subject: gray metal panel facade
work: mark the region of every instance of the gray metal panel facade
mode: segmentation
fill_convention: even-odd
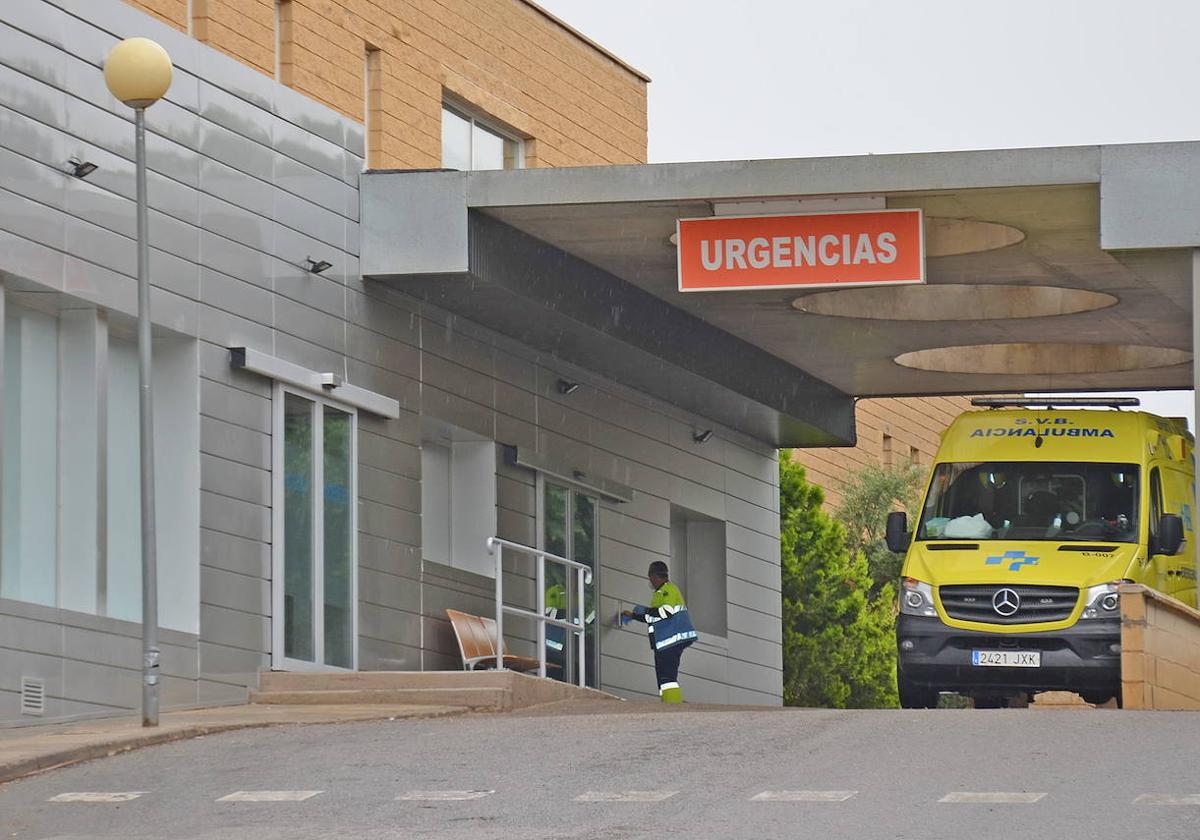
[[[132,115],[105,90],[99,64],[117,38],[141,34],[162,42],[177,63],[169,97],[147,111],[154,321],[162,328],[195,341],[199,373],[199,634],[164,632],[164,707],[241,701],[271,660],[271,382],[229,366],[228,346],[247,346],[315,370],[340,372],[350,382],[399,400],[398,421],[359,414],[359,667],[363,669],[458,669],[458,653],[443,614],[446,606],[491,615],[492,581],[421,559],[421,414],[505,444],[527,447],[635,488],[634,502],[602,505],[599,575],[603,687],[632,696],[657,692],[644,634],[610,626],[619,604],[646,599],[645,567],[668,551],[671,502],[728,521],[728,638],[700,643],[682,660],[689,697],[702,702],[781,702],[777,511],[775,451],[721,427],[707,444],[694,443],[691,430],[714,424],[535,351],[360,276],[357,249],[363,127],[114,0],[25,0],[0,7],[0,281],[10,296],[45,291],[107,310],[115,322],[134,315]],[[20,721],[17,691],[21,675],[47,679],[48,717],[106,714],[137,707],[140,629],[137,624],[0,599],[0,723]],[[535,474],[507,463],[497,447],[497,519],[501,536],[526,543],[536,540]],[[513,560],[506,581],[516,601],[533,598],[529,566]],[[72,154],[100,165],[86,181],[66,176],[62,167]],[[531,654],[532,629],[510,622],[510,645]],[[297,266],[308,255],[334,264],[318,277]],[[555,387],[561,376],[584,384],[566,398]]]

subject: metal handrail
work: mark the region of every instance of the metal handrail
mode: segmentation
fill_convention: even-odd
[[[543,550],[495,537],[489,537],[486,541],[487,552],[496,556],[495,622],[496,626],[496,670],[504,670],[503,654],[504,650],[503,619],[505,613],[526,617],[537,621],[538,675],[546,677],[546,625],[550,624],[575,634],[577,644],[578,682],[581,687],[586,685],[585,614],[585,585],[592,581],[592,569],[585,565]],[[503,552],[505,548],[536,558],[536,612],[505,605],[503,601]],[[575,622],[551,618],[545,615],[545,564],[547,560],[563,565],[574,578],[577,597]]]

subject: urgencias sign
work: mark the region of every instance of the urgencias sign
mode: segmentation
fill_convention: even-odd
[[[792,215],[717,217],[677,220],[679,286],[680,292],[907,284],[925,282],[922,212],[919,208]]]

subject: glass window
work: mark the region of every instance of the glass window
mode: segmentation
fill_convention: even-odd
[[[446,168],[465,171],[472,169],[471,132],[471,121],[451,110],[444,108],[442,114],[442,165]]]
[[[1160,469],[1156,467],[1151,470],[1150,477],[1150,516],[1148,525],[1150,537],[1152,541],[1157,538],[1161,519],[1164,512],[1163,494]]]
[[[1138,466],[1130,464],[1104,463],[1008,462],[940,463],[935,470],[917,533],[917,539],[1001,539],[1094,540],[1136,542],[1138,534]]]
[[[505,163],[505,138],[476,124],[472,137],[472,163],[471,168],[477,170],[493,170],[506,168]]]
[[[0,597],[55,606],[57,598],[58,408],[58,335],[56,318],[39,312],[9,307],[5,313],[4,332],[3,517],[0,526],[3,539],[0,557]]]
[[[282,590],[276,589],[276,616],[282,617],[275,630],[276,647],[287,660],[350,669],[355,668],[356,609],[355,508],[357,499],[355,461],[355,413],[317,397],[294,393],[280,387],[277,400],[278,457],[283,469],[275,478],[277,499],[282,499],[275,523],[283,530],[276,543],[276,581],[282,581]]]
[[[508,136],[475,118],[448,107],[444,107],[442,117],[443,167],[451,169],[466,170],[493,170],[522,168],[522,142]]]
[[[137,349],[133,341],[110,341],[107,438],[108,445],[106,514],[107,525],[106,615],[129,621],[139,621],[141,616],[140,448],[139,435],[139,379]]]
[[[2,395],[3,505],[0,527],[0,597],[130,621],[141,621],[141,535],[138,359],[135,342],[113,331],[105,313],[81,307],[56,316],[8,304],[4,318]],[[154,344],[156,442],[156,496],[160,624],[192,634],[199,631],[199,415],[195,343],[189,339],[156,338]]]
[[[314,635],[313,522],[314,499],[313,494],[313,402],[294,394],[285,392],[284,401],[283,503],[284,515],[284,600],[283,609],[284,631],[284,652],[287,657],[312,662],[315,657]]]
[[[353,538],[350,501],[353,496],[351,485],[352,477],[351,447],[352,415],[326,404],[324,408],[323,447],[324,520],[323,528],[324,608],[325,663],[339,667],[353,668],[353,564],[352,560]]]

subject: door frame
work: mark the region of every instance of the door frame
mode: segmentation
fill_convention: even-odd
[[[545,499],[546,485],[551,484],[564,488],[567,492],[567,502],[564,508],[565,522],[564,538],[566,543],[566,559],[574,560],[574,542],[573,517],[575,507],[574,494],[586,495],[595,501],[595,526],[592,565],[593,602],[597,613],[593,622],[595,642],[593,656],[593,670],[596,685],[587,687],[599,689],[602,683],[601,670],[600,596],[601,546],[600,524],[602,499],[594,490],[537,471],[535,485],[536,503],[535,512],[536,549],[545,550],[545,528],[546,520]],[[575,650],[573,643],[570,647],[572,658]]]
[[[271,620],[271,669],[282,671],[357,671],[359,648],[358,490],[358,416],[356,408],[318,393],[277,382],[272,387],[272,471]],[[289,393],[313,403],[313,544],[314,662],[285,657],[284,633],[285,562],[284,491],[285,472],[284,449],[285,395]],[[323,447],[324,436],[323,408],[327,405],[350,415],[350,500],[351,630],[352,643],[350,668],[324,664],[324,470]]]

